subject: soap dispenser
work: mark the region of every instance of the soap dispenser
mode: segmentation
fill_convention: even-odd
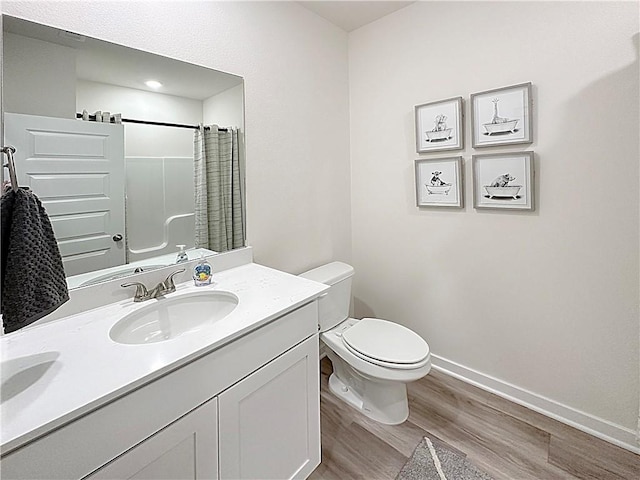
[[[185,250],[186,245],[176,245],[176,247],[180,249],[177,255],[176,262],[176,264],[185,262],[189,261],[188,256]]]
[[[193,277],[195,286],[203,286],[211,284],[212,278],[212,268],[210,264],[206,261],[204,257],[204,253],[201,253],[199,262],[194,268]]]

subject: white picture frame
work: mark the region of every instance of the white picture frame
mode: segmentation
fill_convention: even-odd
[[[415,164],[416,201],[417,207],[446,207],[463,208],[464,204],[463,193],[463,162],[461,156],[429,159],[416,159]]]
[[[416,149],[417,153],[424,153],[462,149],[464,144],[463,100],[461,96],[415,106],[415,123]]]
[[[528,144],[533,142],[532,116],[532,84],[530,82],[476,93],[470,95],[472,130],[472,148],[478,148],[502,145]]]
[[[476,155],[472,155],[473,185],[473,201],[475,209],[534,210],[534,152],[530,151],[520,152]]]

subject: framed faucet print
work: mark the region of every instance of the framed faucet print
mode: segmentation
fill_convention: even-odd
[[[477,155],[472,155],[474,209],[503,209],[534,210],[534,153],[530,151],[512,153]]]
[[[532,128],[532,93],[532,87],[530,82],[477,93],[471,95],[472,141],[473,148],[477,148],[502,145],[525,144],[533,142]]]
[[[415,106],[416,147],[417,153],[425,153],[460,149],[464,148],[464,135],[462,101],[462,97],[457,97]]]
[[[418,207],[454,207],[463,208],[462,169],[462,156],[452,157],[429,159],[419,159],[415,161],[416,199]]]

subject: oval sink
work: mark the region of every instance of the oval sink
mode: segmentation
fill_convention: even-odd
[[[125,344],[144,344],[160,342],[173,339],[185,333],[206,328],[225,317],[235,309],[238,304],[238,299],[233,293],[218,291],[193,292],[170,298],[163,298],[148,300],[149,304],[127,315],[121,319],[110,329],[109,336],[115,342]]]
[[[34,395],[38,395],[52,380],[57,373],[62,368],[62,364],[57,360],[61,353],[53,351],[49,351],[6,360],[1,362],[0,367],[0,377],[1,381],[0,390],[0,404],[9,400],[27,390],[31,390],[35,389]]]

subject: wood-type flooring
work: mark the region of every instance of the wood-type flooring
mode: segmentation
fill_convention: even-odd
[[[347,480],[351,479],[378,480],[394,479],[423,436],[427,435],[466,455],[471,462],[497,479],[533,479],[540,480],[563,479],[640,479],[640,456],[575,429],[531,410],[432,369],[427,377],[408,385],[410,415],[408,421],[396,426],[383,425],[369,419],[334,396],[328,389],[328,377],[332,371],[331,362],[326,358],[321,361],[321,402],[322,462],[312,474],[310,480]]]

